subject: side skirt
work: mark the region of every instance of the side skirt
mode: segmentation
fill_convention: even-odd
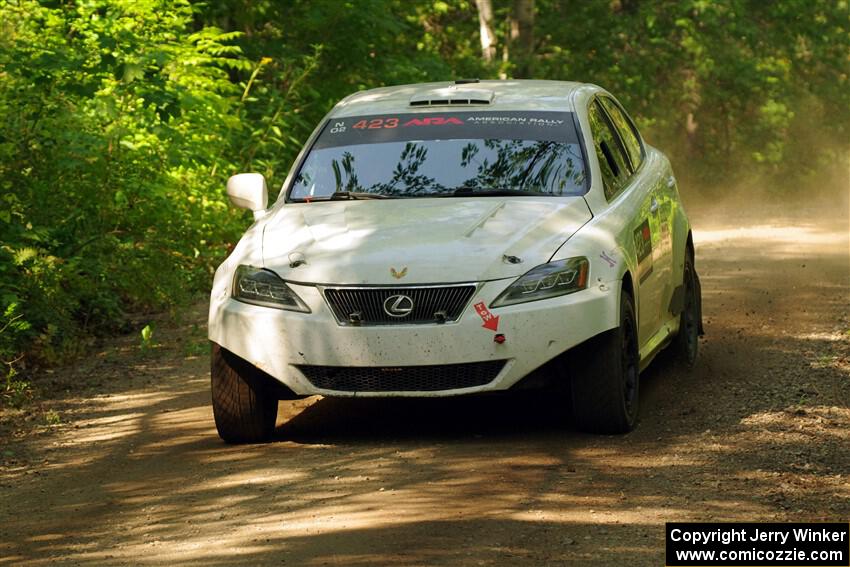
[[[674,316],[664,323],[654,335],[641,347],[639,352],[640,362],[639,370],[642,371],[647,368],[658,353],[669,344],[676,333],[679,319],[678,316]]]

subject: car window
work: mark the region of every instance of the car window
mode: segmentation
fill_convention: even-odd
[[[287,198],[290,202],[328,200],[345,195],[350,198],[380,198],[506,196],[579,196],[587,191],[584,159],[572,113],[549,111],[475,111],[471,112],[420,113],[342,117],[332,119],[320,134],[294,179]]]
[[[601,102],[617,131],[629,156],[634,169],[638,169],[643,159],[643,149],[633,124],[620,107],[611,99],[607,97],[601,97]]]
[[[625,185],[632,172],[619,138],[606,117],[598,101],[594,101],[589,108],[589,118],[594,144],[602,175],[606,199],[611,200]]]

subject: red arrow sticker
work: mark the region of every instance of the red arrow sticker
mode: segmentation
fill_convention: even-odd
[[[481,302],[474,304],[474,308],[481,318],[484,324],[483,323],[482,327],[493,331],[498,331],[499,316],[494,316],[487,308],[484,302]]]

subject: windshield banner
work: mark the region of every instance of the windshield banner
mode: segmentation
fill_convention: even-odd
[[[313,148],[318,149],[351,145],[446,139],[482,139],[547,141],[576,144],[578,140],[572,112],[533,111],[480,111],[476,112],[445,112],[369,115],[330,119]]]

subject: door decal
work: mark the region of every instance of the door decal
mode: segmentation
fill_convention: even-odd
[[[634,242],[638,265],[639,282],[643,282],[653,271],[652,258],[652,252],[651,231],[648,219],[644,219],[642,223],[634,230]]]

